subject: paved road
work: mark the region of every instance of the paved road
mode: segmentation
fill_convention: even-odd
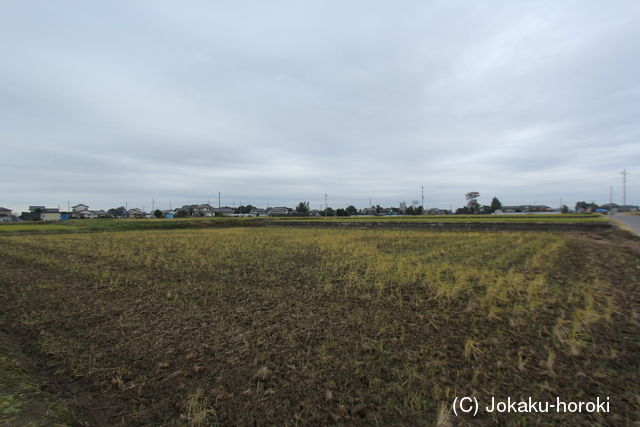
[[[617,214],[611,216],[612,219],[620,222],[624,224],[634,231],[636,235],[640,235],[640,215],[627,215]]]

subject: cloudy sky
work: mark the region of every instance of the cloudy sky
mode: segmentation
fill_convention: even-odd
[[[20,212],[30,205],[65,208],[81,202],[95,209],[122,206],[166,209],[189,203],[217,202],[220,192],[222,205],[293,206],[304,200],[319,209],[327,196],[331,207],[379,205],[392,206],[424,198],[427,207],[455,208],[465,205],[464,193],[478,191],[482,205],[497,197],[505,204],[575,205],[580,200],[622,203],[624,167],[627,172],[627,203],[640,204],[640,5],[637,1],[329,1],[153,2],[107,1],[3,2],[0,8],[0,205]]]

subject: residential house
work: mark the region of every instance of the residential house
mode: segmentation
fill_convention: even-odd
[[[210,217],[214,216],[214,212],[212,206],[208,204],[202,204],[198,205],[194,205],[191,207],[192,215],[192,216],[197,217]]]
[[[528,206],[527,207],[527,212],[549,212],[552,210],[549,206],[543,205],[530,205]]]
[[[267,210],[260,208],[254,208],[250,210],[250,215],[255,216],[265,216],[268,214]]]
[[[88,211],[89,206],[82,204],[77,204],[79,205],[72,206],[69,214],[70,218],[76,219],[79,218],[87,218],[92,216],[85,213],[90,211]]]
[[[40,212],[40,219],[44,221],[60,220],[61,219],[60,212],[58,208],[46,208]]]
[[[75,213],[75,218],[84,219],[93,219],[99,217],[92,211],[88,210],[84,210],[82,211],[76,212],[72,212],[72,217]]]
[[[605,209],[611,212],[634,212],[638,211],[639,207],[638,206],[630,205],[618,205],[614,203],[609,203],[600,206],[601,209]]]
[[[212,211],[214,215],[218,214],[224,216],[230,215],[235,213],[235,209],[231,207],[226,206],[224,207],[216,208],[212,208]]]
[[[633,205],[620,205],[619,208],[622,212],[635,212],[639,211],[639,206]]]
[[[502,206],[502,208],[501,210],[505,213],[528,212],[527,211],[527,207],[525,206]]]
[[[0,208],[0,217],[7,217],[11,216],[12,212],[12,210],[7,208],[1,207]]]
[[[125,218],[144,218],[147,216],[146,215],[141,209],[137,208],[133,208],[128,210],[127,210],[124,215]]]
[[[444,209],[435,208],[431,208],[426,210],[426,213],[430,215],[444,215],[451,214],[451,211]]]
[[[83,211],[88,210],[89,206],[83,204],[79,204],[77,205],[71,207],[71,208],[73,212],[79,212]]]
[[[97,211],[92,211],[97,218],[107,218],[111,216],[106,211],[102,210],[95,210]]]
[[[290,209],[286,207],[272,207],[268,209],[268,213],[270,216],[275,215],[288,215],[291,213],[291,209]]]

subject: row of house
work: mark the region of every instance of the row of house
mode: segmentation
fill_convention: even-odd
[[[201,204],[199,205],[185,205],[182,207],[175,210],[176,213],[183,212],[180,216],[203,217],[226,216],[234,217],[235,216],[250,216],[255,217],[262,216],[289,215],[296,211],[286,207],[270,207],[266,209],[258,208],[253,208],[247,213],[236,213],[236,209],[228,206],[220,207],[214,207],[209,204]]]
[[[639,210],[639,206],[631,205],[618,205],[614,203],[607,203],[609,204],[604,204],[600,206],[600,210],[605,210],[609,212],[638,212]]]
[[[5,208],[0,208],[0,221],[28,221],[39,220],[46,221],[78,219],[113,218],[123,219],[136,218],[156,218],[155,213],[148,213],[138,208],[126,209],[92,210],[86,204],[79,204],[71,207],[68,212],[62,211],[58,208],[49,208],[37,205],[29,206],[29,212],[24,212],[18,217],[12,214],[12,210]],[[286,207],[273,207],[266,209],[254,208],[247,214],[236,214],[233,207],[213,207],[207,203],[198,205],[186,205],[178,209],[161,210],[162,217],[171,219],[177,216],[182,217],[203,217],[226,216],[251,216],[288,215],[295,211]]]
[[[47,221],[58,220],[108,218],[155,218],[155,212],[149,214],[138,208],[128,209],[120,208],[107,211],[101,210],[91,210],[88,205],[80,204],[71,207],[67,213],[57,208],[48,208],[44,206],[29,206],[29,212],[24,212],[18,217],[12,214],[12,210],[0,206],[0,221],[39,220]],[[228,206],[220,207],[214,207],[208,204],[201,204],[185,205],[176,209],[162,210],[162,217],[166,218],[183,217],[245,216],[259,217],[270,216],[282,216],[294,214],[295,210],[285,207],[253,208],[247,213],[236,213],[236,209]],[[513,213],[552,212],[557,211],[545,205],[519,205],[517,206],[504,206],[495,213]],[[633,205],[618,205],[614,203],[601,205],[599,211],[620,212],[637,212],[639,208]],[[385,208],[378,210],[373,207],[361,209],[360,214],[373,216],[378,215],[397,215],[401,210]],[[430,208],[425,213],[429,214],[442,215],[451,214],[451,211],[434,208]],[[321,216],[323,212],[315,209],[308,212],[310,216]]]
[[[518,213],[522,212],[522,213],[545,212],[551,212],[554,210],[548,206],[544,205],[520,205],[516,206],[503,206],[498,210],[502,212],[495,211],[498,213]]]

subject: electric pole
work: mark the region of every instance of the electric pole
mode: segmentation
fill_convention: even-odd
[[[422,215],[426,214],[425,213],[424,200],[424,186],[420,187],[422,188],[422,205],[421,203],[422,209]]]
[[[610,199],[609,203],[612,204],[612,188],[614,187],[610,186]]]
[[[621,173],[623,176],[623,205],[626,205],[626,176],[630,173],[626,173],[626,167]]]
[[[327,199],[328,196],[325,192],[325,218],[326,218],[328,214],[328,210]]]

